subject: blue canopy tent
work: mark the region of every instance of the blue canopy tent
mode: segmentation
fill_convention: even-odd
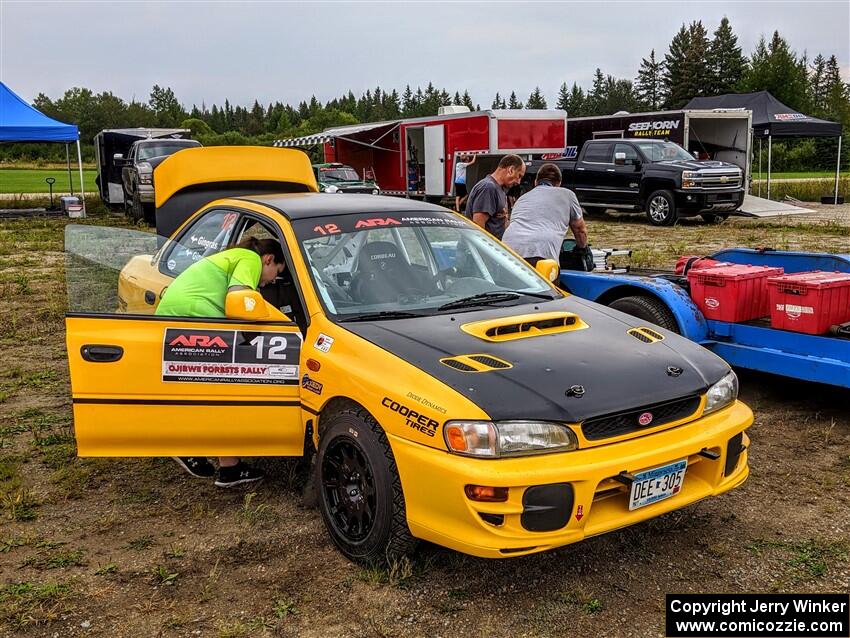
[[[78,126],[64,123],[48,117],[23,100],[4,83],[0,82],[0,143],[27,142],[65,143],[68,165],[70,189],[73,195],[68,144],[76,142],[83,211],[85,211],[85,196]]]

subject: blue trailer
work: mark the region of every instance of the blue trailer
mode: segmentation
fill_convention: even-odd
[[[634,271],[627,273],[586,272],[562,270],[560,277],[561,287],[571,293],[633,315],[685,336],[711,350],[734,366],[767,372],[803,380],[850,388],[850,327],[829,335],[809,335],[771,328],[767,320],[733,323],[706,319],[690,297],[686,278],[669,272],[653,271]],[[818,270],[850,273],[850,254],[834,254],[734,248],[719,251],[710,257],[717,260],[731,263],[782,267],[788,273]]]

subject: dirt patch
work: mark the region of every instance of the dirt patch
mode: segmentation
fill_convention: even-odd
[[[77,459],[75,453],[64,337],[62,222],[53,220],[0,222],[0,486],[0,634],[34,636],[434,636],[660,636],[665,592],[726,592],[847,591],[850,587],[850,436],[848,391],[742,372],[742,397],[754,410],[750,481],[731,493],[642,524],[541,555],[501,561],[484,561],[426,545],[412,561],[398,563],[391,569],[367,569],[349,563],[331,546],[317,511],[302,505],[298,464],[284,459],[261,459],[271,479],[249,491],[224,491],[186,475],[169,459]],[[799,228],[739,220],[714,227],[688,220],[673,228],[654,229],[641,221],[594,215],[589,221],[593,244],[630,246],[658,265],[670,266],[681,253],[705,254],[721,246],[756,245],[823,250],[847,249],[849,235],[829,224]]]

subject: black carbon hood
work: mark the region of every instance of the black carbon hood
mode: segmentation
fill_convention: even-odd
[[[665,337],[661,342],[645,343],[626,333],[629,328],[648,324],[618,311],[571,296],[550,302],[418,318],[370,322],[351,322],[342,324],[345,328],[435,377],[475,403],[494,420],[533,419],[579,422],[588,418],[703,393],[729,371],[728,365],[706,349],[677,335],[658,329]],[[473,322],[555,310],[576,313],[589,327],[584,329],[526,337],[508,341],[492,342],[464,332],[460,326]],[[507,369],[471,373],[457,370],[440,362],[443,357],[487,353],[513,364]],[[572,385],[582,385],[585,391],[583,397],[567,396],[566,392]],[[670,366],[683,369],[679,376],[671,376],[667,371]]]

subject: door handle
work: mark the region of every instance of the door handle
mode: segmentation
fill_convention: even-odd
[[[88,344],[81,347],[81,354],[84,360],[96,363],[102,363],[115,362],[121,359],[123,355],[123,348],[119,346],[109,345]]]
[[[575,169],[578,171],[583,171],[586,169],[583,167],[579,167]]]
[[[615,172],[615,169],[614,169],[608,168],[610,169],[606,169],[606,172]]]

